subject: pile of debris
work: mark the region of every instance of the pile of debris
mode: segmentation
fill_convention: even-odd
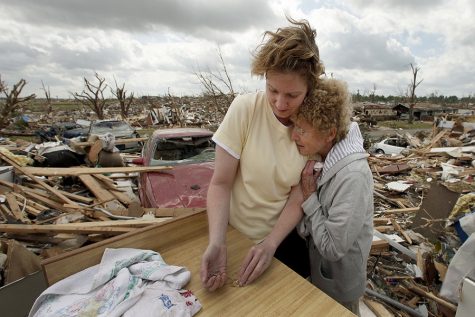
[[[453,273],[453,266],[465,265],[465,273],[475,274],[475,261],[466,261],[459,251],[465,248],[465,253],[475,255],[475,249],[469,237],[475,230],[475,182],[475,131],[471,124],[438,122],[430,134],[403,135],[411,146],[397,155],[372,154],[368,160],[374,176],[375,226],[374,239],[368,264],[368,287],[364,302],[379,316],[450,316],[454,314],[458,300],[457,289],[461,276]],[[0,147],[0,159],[6,165],[0,169],[0,229],[3,254],[0,251],[0,269],[5,271],[5,282],[11,281],[38,268],[40,260],[119,234],[192,211],[183,209],[148,209],[141,206],[135,190],[137,173],[164,169],[164,167],[122,166],[104,168],[75,166],[67,168],[26,167],[29,157],[12,154],[17,150],[26,146],[4,140]],[[97,141],[78,145],[89,146],[87,156],[90,162],[97,158],[97,151],[101,149]],[[12,179],[11,174],[16,174],[16,181]]]
[[[475,245],[464,243],[475,230],[475,185],[474,181],[475,169],[475,130],[469,125],[460,125],[445,127],[434,127],[430,136],[424,139],[406,134],[406,139],[412,146],[398,155],[372,155],[369,159],[374,178],[375,215],[374,220],[374,239],[368,264],[368,286],[364,302],[378,316],[453,316],[457,308],[460,281],[467,275],[475,279]],[[473,254],[469,259],[463,258],[459,251],[464,248],[463,254]],[[452,261],[458,256],[464,260]]]
[[[0,241],[0,277],[4,277],[0,284],[11,282],[40,269],[40,260],[102,240],[109,237],[161,222],[194,211],[181,208],[143,208],[136,194],[136,180],[138,173],[163,170],[169,168],[161,166],[140,166],[94,167],[77,166],[64,168],[38,167],[27,166],[32,160],[29,156],[13,154],[16,149],[25,147],[4,140],[0,148],[0,159],[5,165],[0,167]]]

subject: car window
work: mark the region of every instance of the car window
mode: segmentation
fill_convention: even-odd
[[[209,136],[205,137],[198,137],[194,138],[190,137],[183,138],[163,139],[157,142],[153,156],[153,160],[158,161],[157,164],[168,164],[172,165],[181,164],[188,164],[191,162],[202,162],[214,160],[214,144]]]
[[[396,146],[397,146],[397,140],[393,139],[388,139],[386,143],[389,145]]]

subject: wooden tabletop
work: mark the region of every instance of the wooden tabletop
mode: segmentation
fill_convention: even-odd
[[[50,284],[88,267],[99,263],[105,248],[129,247],[155,250],[161,254],[166,263],[186,267],[191,271],[191,281],[185,287],[191,290],[201,302],[202,308],[197,316],[336,316],[341,317],[354,316],[352,313],[276,259],[262,276],[252,284],[244,287],[236,287],[232,285],[233,280],[237,279],[237,273],[240,265],[252,244],[252,242],[235,229],[229,226],[227,235],[228,247],[228,274],[230,278],[223,288],[214,292],[209,292],[202,287],[199,274],[201,257],[208,243],[208,234],[206,214],[202,212],[173,221],[152,226],[122,235],[49,259],[43,263],[45,274]]]

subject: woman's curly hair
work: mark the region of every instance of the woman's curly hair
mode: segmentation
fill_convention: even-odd
[[[294,122],[302,119],[308,122],[318,131],[329,131],[332,127],[336,127],[336,136],[334,142],[338,142],[344,138],[348,132],[352,113],[352,108],[349,95],[346,84],[342,81],[334,79],[320,79],[317,86],[307,97],[304,102],[299,108],[297,112],[293,117]]]
[[[324,67],[320,60],[318,47],[315,41],[316,31],[310,27],[309,22],[305,20],[297,21],[287,17],[288,21],[293,25],[288,27],[280,28],[275,32],[268,31],[264,33],[264,38],[268,37],[268,40],[257,47],[253,55],[253,60],[251,70],[252,75],[265,76],[269,71],[288,72],[298,72],[306,78],[308,86],[308,91],[312,91],[316,85],[320,75],[324,73]]]

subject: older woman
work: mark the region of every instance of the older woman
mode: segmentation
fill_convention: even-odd
[[[300,226],[300,234],[307,236],[311,266],[311,282],[353,312],[359,314],[359,299],[364,293],[366,277],[366,267],[372,239],[373,194],[373,183],[372,174],[367,162],[367,155],[363,147],[363,140],[357,124],[350,122],[351,109],[346,87],[342,82],[326,78],[293,116],[294,128],[292,137],[302,155],[319,157],[320,162],[308,161],[302,173],[301,186],[304,198],[302,206],[305,214]]]

